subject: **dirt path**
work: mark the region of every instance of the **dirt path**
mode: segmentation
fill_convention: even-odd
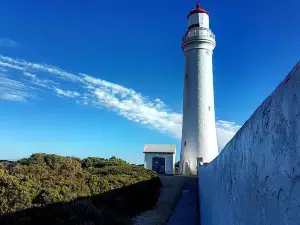
[[[156,205],[153,209],[144,212],[132,219],[134,225],[163,225],[167,224],[167,222],[174,208],[179,197],[180,192],[183,184],[186,178],[182,176],[160,176],[163,186],[161,190],[160,197]]]

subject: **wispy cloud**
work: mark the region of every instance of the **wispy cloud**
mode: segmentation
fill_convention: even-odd
[[[35,94],[29,91],[30,87],[26,85],[22,82],[14,80],[7,78],[7,76],[3,76],[6,74],[1,74],[0,77],[0,99],[4,100],[19,101],[25,101],[30,98],[32,98]]]
[[[56,90],[59,85],[59,83],[53,81],[48,79],[42,78],[37,77],[35,74],[25,71],[22,71],[23,75],[29,79],[31,84],[45,88],[55,90],[56,92]],[[23,70],[22,68],[21,70]]]
[[[219,151],[221,151],[224,147],[232,138],[241,127],[242,126],[238,125],[234,122],[219,120],[216,121],[216,126],[218,141]]]
[[[0,47],[5,47],[14,48],[18,46],[19,44],[19,43],[15,41],[8,38],[0,38]]]
[[[92,107],[103,108],[110,110],[127,119],[141,124],[165,134],[170,135],[175,138],[181,138],[182,115],[174,111],[164,103],[161,99],[157,98],[152,99],[139,93],[132,89],[82,73],[74,74],[63,70],[57,67],[51,65],[28,62],[24,60],[16,59],[0,55],[0,68],[7,71],[18,71],[23,75],[19,78],[25,82],[19,84],[24,85],[23,90],[23,94],[27,93],[30,97],[29,87],[35,87],[42,88],[49,91],[58,96],[71,99],[77,104],[88,105]],[[222,149],[225,145],[233,136],[240,127],[233,122],[219,120],[216,121],[219,149]],[[11,93],[16,92],[17,86],[2,85],[11,91]],[[11,99],[2,97],[2,99],[13,100]],[[71,91],[69,87],[73,87]],[[16,80],[15,82],[20,82]]]
[[[75,98],[80,96],[80,94],[79,93],[75,91],[63,90],[59,88],[54,88],[54,91],[60,96],[62,96],[70,98]]]

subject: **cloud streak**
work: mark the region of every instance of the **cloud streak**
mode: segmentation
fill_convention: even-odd
[[[19,43],[15,41],[8,38],[0,38],[0,47],[3,47],[14,48],[20,45],[19,44]]]
[[[13,80],[3,77],[1,78],[7,82],[0,83],[0,89],[5,88],[11,93],[21,92],[15,99],[28,99],[34,95],[32,92],[35,88],[49,91],[58,96],[64,98],[72,99],[76,104],[86,105],[98,108],[106,108],[127,119],[143,125],[178,139],[181,139],[182,114],[173,111],[159,98],[152,99],[139,93],[132,89],[82,73],[78,74],[67,72],[55,66],[30,62],[20,59],[14,59],[6,56],[0,55],[0,71],[5,71],[6,75],[11,71],[17,71],[21,74],[18,79],[23,81]],[[241,127],[233,122],[218,120],[216,121],[219,149],[222,149],[238,130]],[[14,100],[14,98],[3,94],[1,99],[10,100]],[[72,86],[72,90],[68,89]]]
[[[30,86],[25,85],[23,82],[18,81],[7,78],[7,75],[2,73],[1,75],[0,73],[0,99],[5,100],[17,101],[21,101],[23,102],[30,98],[34,97],[34,95],[36,94],[28,92],[30,91]]]
[[[54,88],[54,90],[57,94],[57,95],[69,98],[75,98],[80,96],[80,94],[79,93],[75,91],[63,90],[59,88]]]

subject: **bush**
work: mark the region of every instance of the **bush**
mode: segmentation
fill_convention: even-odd
[[[92,157],[81,160],[74,157],[65,157],[39,153],[15,162],[0,162],[0,215],[7,215],[0,220],[0,224],[5,224],[4,221],[10,221],[6,224],[18,224],[18,218],[23,221],[22,224],[30,224],[34,221],[42,221],[56,224],[52,217],[58,218],[58,224],[67,224],[72,220],[85,220],[87,215],[83,216],[82,210],[89,214],[93,213],[93,218],[94,224],[98,224],[99,220],[103,224],[107,224],[116,217],[110,216],[117,212],[125,217],[132,216],[137,213],[153,206],[158,198],[161,185],[160,180],[155,172],[147,170],[140,166],[132,165],[122,160],[115,157],[107,159]],[[16,212],[21,210],[19,218],[18,216],[10,217],[11,213]],[[24,223],[24,218],[28,218],[28,223]],[[81,212],[74,211],[74,207]]]

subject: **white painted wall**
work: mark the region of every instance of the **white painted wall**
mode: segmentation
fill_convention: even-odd
[[[167,153],[169,154],[163,153],[145,153],[144,166],[147,170],[148,169],[152,170],[152,158],[157,156],[160,157],[165,157],[165,166],[166,164],[165,170],[165,174],[174,174],[175,172],[175,154],[173,154]]]
[[[300,219],[300,61],[272,94],[268,97],[243,126],[215,160],[208,165],[200,167],[199,183],[200,201],[201,225],[258,225],[262,224],[275,225],[300,225]]]

